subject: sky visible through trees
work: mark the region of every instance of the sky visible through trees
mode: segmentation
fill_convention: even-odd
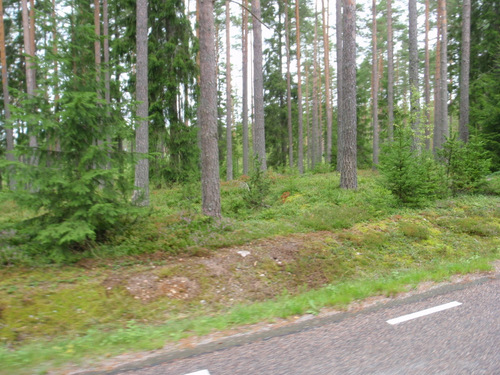
[[[136,129],[135,88],[138,59],[135,50],[136,16],[133,4],[111,0],[51,0],[23,1],[22,6],[11,0],[4,0],[6,60],[10,101],[18,108],[10,125],[1,134],[11,148],[13,127],[19,146],[25,138],[32,150],[50,138],[60,148],[60,140],[48,134],[58,127],[44,128],[48,118],[60,123],[64,110],[61,103],[72,89],[96,93],[96,122],[102,124],[103,134],[96,144],[115,143],[120,151],[139,152],[130,133]],[[337,51],[336,8],[332,1],[310,0],[284,3],[276,0],[261,0],[261,19],[249,15],[247,48],[248,106],[250,146],[246,157],[252,163],[257,139],[265,138],[265,152],[259,151],[261,165],[279,170],[287,167],[308,170],[324,164],[337,165],[339,112]],[[378,163],[378,147],[391,138],[388,114],[388,77],[387,18],[389,5],[392,12],[395,123],[425,124],[426,129],[413,131],[424,138],[428,150],[432,124],[417,118],[423,115],[453,132],[458,130],[459,115],[465,111],[460,106],[460,79],[462,48],[462,0],[432,1],[427,12],[425,0],[414,1],[417,19],[410,30],[408,1],[375,2],[375,9],[367,2],[356,3],[356,83],[357,151],[358,165],[362,168],[372,167]],[[187,180],[200,167],[199,150],[190,146],[196,143],[199,115],[199,59],[197,33],[199,11],[195,0],[149,0],[149,136],[150,168],[159,183]],[[223,175],[237,179],[243,172],[243,140],[248,134],[242,134],[242,14],[245,5],[236,1],[216,0],[214,4],[218,161]],[[469,70],[470,90],[482,95],[471,95],[471,133],[484,134],[488,149],[495,152],[500,141],[496,135],[498,124],[494,101],[484,93],[496,90],[498,35],[495,16],[498,12],[498,4],[480,0],[471,3],[472,30]],[[254,61],[261,61],[253,47],[253,30],[257,24],[262,30],[262,69],[255,70]],[[301,55],[301,89],[298,85],[297,57]],[[438,13],[443,15],[441,25],[446,34],[438,36]],[[32,60],[27,58],[32,48],[36,57],[36,69],[31,69]],[[117,118],[125,128],[105,128]],[[300,51],[297,50],[297,20],[300,24]],[[262,70],[264,86],[255,91]],[[297,121],[301,116],[304,121],[301,138]],[[428,45],[425,30],[427,14],[429,18]],[[500,158],[496,152],[493,165],[499,165]],[[289,89],[287,89],[287,70],[291,72]],[[263,115],[265,134],[261,134],[261,119]],[[227,55],[231,57],[231,67],[226,66]],[[250,2],[246,6],[250,11],[255,4]],[[303,97],[298,104],[299,88]],[[435,145],[444,141],[441,135]],[[262,109],[260,93],[265,101]]]

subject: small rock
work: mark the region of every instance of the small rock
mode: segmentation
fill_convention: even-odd
[[[243,257],[245,257],[251,254],[249,251],[242,250],[237,252],[237,253]]]

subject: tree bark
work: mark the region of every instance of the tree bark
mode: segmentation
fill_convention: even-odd
[[[101,34],[100,19],[100,0],[94,0],[94,21],[95,33],[96,39],[94,43],[94,48],[95,62],[96,74],[97,92],[98,100],[102,98],[100,86],[101,78],[101,47],[100,38]]]
[[[392,0],[388,0],[387,3],[387,48],[388,84],[387,92],[388,98],[388,137],[390,142],[394,141],[393,140],[394,126],[394,59],[393,50],[394,46],[393,39],[393,33],[392,6]]]
[[[340,187],[344,189],[357,189],[357,130],[356,101],[356,4],[355,0],[344,0],[343,25],[343,54],[342,58],[343,62],[342,114],[341,153]]]
[[[301,63],[301,54],[300,31],[300,11],[299,0],[295,0],[295,5],[296,31],[296,45],[297,67],[297,78],[298,112],[298,154],[297,161],[299,173],[302,174],[304,173],[304,149],[303,126],[303,107],[302,100]]]
[[[232,146],[232,109],[231,86],[231,61],[230,57],[231,51],[230,19],[230,1],[226,0],[226,136],[227,152],[226,167],[227,181],[233,180]]]
[[[253,26],[253,34],[254,38],[253,42],[254,56],[254,109],[255,113],[254,120],[255,135],[254,142],[254,148],[256,152],[256,156],[260,165],[261,170],[267,170],[266,158],[265,141],[264,114],[264,96],[263,79],[263,67],[262,38],[261,13],[260,0],[252,0]]]
[[[447,67],[448,63],[447,58],[447,46],[448,42],[447,31],[447,4],[446,0],[439,0],[440,2],[442,20],[441,25],[442,30],[441,34],[440,73],[441,85],[440,83],[441,97],[440,101],[441,109],[441,119],[442,137],[441,144],[445,142],[447,137],[449,137],[448,112],[448,82]]]
[[[305,119],[304,124],[305,142],[305,146],[307,150],[306,155],[308,169],[312,169],[313,149],[312,134],[311,117],[311,113],[310,96],[311,98],[310,92],[313,90],[310,90],[310,67],[307,61],[304,67],[305,85],[305,93],[304,97],[305,99]]]
[[[289,13],[289,5],[288,0],[285,0],[285,29],[286,49],[287,71],[286,75],[287,79],[287,117],[288,139],[288,143],[289,165],[291,169],[294,165],[293,154],[293,139],[292,116],[291,87],[291,68],[290,45],[290,36]]]
[[[326,131],[326,162],[328,165],[331,164],[332,158],[332,112],[330,96],[330,73],[329,50],[329,39],[327,25],[328,22],[324,0],[322,0],[323,30],[324,55],[325,75],[325,89],[326,111],[327,128]]]
[[[233,149],[232,114],[231,83],[231,25],[230,18],[231,14],[229,4],[229,0],[226,0],[226,149],[226,179],[230,182],[233,178]]]
[[[378,111],[378,88],[379,84],[378,69],[378,59],[377,36],[377,22],[376,1],[372,0],[372,111],[373,133],[373,168],[376,168],[379,163],[379,134]]]
[[[417,15],[416,0],[409,0],[409,73],[410,95],[411,119],[411,124],[413,132],[413,148],[417,150],[419,147],[420,140],[419,127],[419,114],[420,110],[419,105],[419,94],[418,71],[418,51],[417,28]]]
[[[214,4],[212,0],[199,0],[199,12],[200,18],[199,22],[200,48],[200,94],[199,117],[201,132],[201,140],[202,148],[201,152],[202,172],[201,180],[202,184],[202,210],[205,215],[217,218],[221,218],[220,187],[217,126],[217,95],[215,43]]]
[[[341,150],[342,146],[341,142],[342,126],[342,99],[343,73],[343,60],[342,56],[343,48],[343,19],[342,14],[343,0],[336,0],[336,38],[337,44],[336,48],[337,58],[337,171],[340,171],[341,167],[341,159],[342,155]]]
[[[468,127],[469,123],[469,85],[470,63],[471,24],[471,0],[463,0],[462,9],[462,41],[461,62],[460,85],[460,108],[459,137],[464,142],[468,142],[469,136],[469,131]]]
[[[149,114],[148,79],[148,0],[137,0],[136,7],[137,16],[136,20],[137,56],[136,79],[136,99],[138,103],[136,113],[138,121],[138,126],[136,130],[136,151],[138,158],[135,168],[135,188],[133,200],[137,205],[144,206],[149,206],[149,161],[148,159],[149,145],[148,112]]]
[[[104,78],[105,100],[109,106],[111,102],[110,83],[110,68],[109,64],[110,60],[110,54],[109,37],[110,39],[109,30],[109,13],[108,0],[103,0],[103,47],[104,69]]]
[[[318,83],[319,79],[318,78],[319,74],[318,70],[318,41],[317,26],[318,20],[316,11],[314,30],[313,53],[313,76],[312,99],[312,123],[311,125],[312,129],[311,133],[312,137],[311,138],[310,143],[312,147],[311,164],[313,170],[316,165],[321,162],[320,142],[318,112],[319,114],[318,91]]]
[[[8,75],[6,59],[5,31],[4,27],[3,6],[3,0],[0,0],[0,57],[2,77],[2,84],[4,104],[4,123],[6,138],[6,159],[11,162],[15,161],[15,155],[13,154],[14,146],[14,134],[10,122],[11,117],[10,108],[10,96],[8,86]],[[11,190],[15,190],[15,181],[14,176],[9,174],[9,186]]]
[[[440,28],[440,52],[438,57],[439,61],[439,81],[438,94],[439,100],[437,105],[439,106],[438,119],[436,125],[438,128],[438,134],[435,135],[435,140],[434,149],[440,149],[448,136],[449,136],[448,117],[448,93],[447,70],[447,21],[446,0],[439,0],[438,3],[439,8]]]
[[[248,176],[249,170],[249,145],[248,114],[248,10],[247,12],[248,4],[248,0],[244,0],[244,3],[242,19],[242,88],[243,92],[242,97],[242,120],[243,142],[243,174]]]
[[[429,41],[429,0],[425,0],[425,53],[424,76],[424,91],[425,113],[425,149],[429,151],[431,146],[430,137],[430,64]]]
[[[440,113],[442,108],[440,104],[441,98],[441,88],[440,90],[441,82],[440,76],[441,72],[440,65],[441,61],[440,56],[441,52],[441,24],[442,20],[441,13],[441,8],[442,7],[438,6],[437,13],[437,33],[436,50],[435,73],[434,101],[434,121],[433,144],[433,152],[435,153],[440,148],[442,136],[442,130],[440,125],[441,121],[441,117]]]
[[[27,0],[22,0],[22,12],[23,26],[24,46],[26,57],[26,81],[28,98],[34,97],[36,89],[36,71],[34,62],[35,56],[33,48],[34,44],[34,40],[31,39],[34,37],[34,17],[30,17],[28,11]],[[35,134],[34,124],[31,124],[30,128],[29,145],[30,148],[35,149],[38,147],[38,142]],[[36,165],[36,157],[32,157],[31,163]],[[34,9],[29,13],[34,14]]]

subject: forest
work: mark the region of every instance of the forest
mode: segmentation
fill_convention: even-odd
[[[112,219],[124,215],[122,203],[131,201],[137,206],[148,206],[150,185],[158,187],[201,180],[202,212],[211,217],[221,217],[220,179],[232,180],[252,174],[256,169],[281,173],[338,170],[341,188],[357,189],[357,169],[391,170],[383,165],[392,162],[410,141],[414,160],[431,155],[450,172],[454,160],[445,154],[461,152],[471,160],[482,154],[481,163],[467,178],[478,179],[486,170],[496,171],[500,167],[498,86],[499,64],[499,5],[487,1],[384,2],[368,4],[316,2],[256,1],[252,3],[172,1],[131,2],[103,1],[41,1],[2,2],[2,71],[3,93],[2,140],[2,185],[11,190],[18,201],[46,212],[43,227],[50,226],[54,242],[73,243],[93,239],[113,225]]]
[[[287,317],[376,295],[397,293],[426,280],[441,281],[455,274],[490,270],[500,254],[500,2],[483,0],[335,0],[0,0],[0,59],[3,88],[0,107],[0,359],[8,371],[19,371],[23,364],[51,367],[78,358],[157,348],[169,337],[171,341],[264,320]],[[42,340],[58,342],[49,347]]]

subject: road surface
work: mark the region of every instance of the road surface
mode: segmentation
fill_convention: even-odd
[[[398,374],[468,374],[500,375],[500,277],[483,278],[469,284],[453,284],[419,295],[352,314],[342,314],[321,319],[311,319],[303,324],[227,341],[221,344],[210,344],[191,350],[160,356],[144,362],[129,364],[109,372],[94,372],[86,374],[159,375],[288,375],[373,374],[387,375]]]

